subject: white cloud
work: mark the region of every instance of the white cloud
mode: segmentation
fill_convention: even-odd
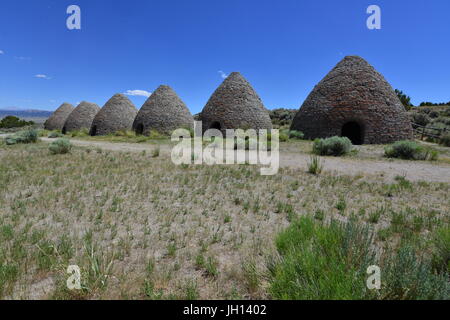
[[[31,57],[27,57],[19,56],[20,57],[15,56],[14,58],[17,60],[22,61],[30,61],[31,59]]]
[[[131,96],[137,96],[150,97],[151,93],[147,91],[143,90],[128,90],[123,94]]]
[[[225,79],[229,76],[221,70],[218,71],[218,72],[222,78],[223,79]]]
[[[4,51],[2,50],[0,50],[0,54],[4,54]]]
[[[35,78],[44,79],[50,80],[52,78],[44,74],[38,74],[34,76]]]

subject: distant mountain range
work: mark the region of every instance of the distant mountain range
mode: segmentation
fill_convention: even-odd
[[[1,119],[7,116],[14,116],[25,119],[42,118],[46,118],[50,117],[53,112],[52,111],[38,110],[29,109],[31,110],[24,110],[16,109],[10,108],[12,109],[0,109],[0,119]]]

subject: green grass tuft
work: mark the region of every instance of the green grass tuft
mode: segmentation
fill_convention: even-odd
[[[311,217],[301,217],[291,223],[289,227],[278,235],[276,239],[276,245],[280,258],[269,262],[269,268],[271,276],[269,292],[274,299],[302,300],[343,299],[449,299],[450,286],[448,279],[449,275],[447,270],[437,272],[430,260],[424,257],[418,256],[413,248],[407,245],[401,247],[397,250],[386,250],[380,258],[376,256],[372,237],[372,233],[368,227],[360,225],[352,221],[345,223],[333,221],[327,224],[315,222]],[[367,268],[372,265],[378,265],[381,270],[381,290],[369,290],[366,285],[368,277]],[[443,267],[448,261],[448,234],[445,230],[445,236],[439,235],[436,265]]]

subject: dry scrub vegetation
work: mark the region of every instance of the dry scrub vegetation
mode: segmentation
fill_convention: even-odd
[[[429,251],[429,241],[437,228],[449,227],[450,183],[412,182],[399,175],[394,182],[386,182],[371,176],[344,176],[325,172],[320,175],[308,174],[306,168],[282,168],[276,176],[261,176],[257,167],[245,165],[237,166],[176,166],[171,163],[168,153],[158,153],[152,145],[147,152],[117,152],[75,147],[69,154],[51,155],[46,144],[41,142],[33,145],[0,146],[0,298],[99,299],[230,299],[270,298],[268,262],[277,256],[275,237],[300,215],[309,215],[318,221],[328,221],[332,218],[342,221],[359,221],[375,231],[375,242],[379,251],[397,247],[406,242],[413,244],[425,254]],[[81,267],[83,291],[69,291],[66,287],[67,265],[77,265]]]

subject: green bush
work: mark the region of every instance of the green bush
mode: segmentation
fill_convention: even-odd
[[[412,141],[398,141],[400,142],[396,142],[392,145],[385,148],[385,156],[389,158],[390,158],[413,159],[417,151],[420,147],[418,144]]]
[[[430,118],[434,119],[438,118],[440,114],[439,113],[439,112],[434,110],[430,112],[429,115]]]
[[[59,139],[53,142],[49,145],[49,151],[53,154],[66,154],[70,152],[72,147],[72,146],[69,140],[64,138],[60,139]]]
[[[13,136],[8,136],[10,137],[6,137],[4,140],[7,146],[8,145],[13,145],[18,144],[17,138],[16,140]]]
[[[447,107],[449,108],[445,108],[447,109],[443,111],[443,115],[447,117],[450,117],[450,107]]]
[[[428,149],[427,157],[423,160],[436,161],[437,161],[439,157],[439,152],[436,150],[430,148],[426,148]]]
[[[38,132],[33,129],[29,129],[31,130],[21,131],[13,135],[9,136],[5,138],[6,145],[25,144],[33,143],[37,142],[38,138]]]
[[[286,133],[282,132],[280,132],[279,136],[279,140],[280,142],[284,142],[288,141],[290,137]]]
[[[0,128],[4,128],[8,129],[13,128],[17,128],[34,125],[34,122],[32,121],[27,122],[27,121],[19,119],[18,117],[12,116],[5,116],[0,122]]]
[[[340,156],[348,154],[352,149],[352,144],[350,140],[346,137],[339,137],[335,136],[330,138],[324,139],[315,139],[313,146],[313,153],[318,155],[327,156]]]
[[[413,141],[399,141],[385,148],[385,156],[389,158],[398,158],[406,160],[437,160],[438,156],[438,152],[428,147],[424,147]]]
[[[376,255],[372,234],[367,226],[362,226],[351,220],[346,223],[331,221],[330,223],[316,222],[311,217],[301,217],[291,223],[289,227],[278,235],[276,239],[276,247],[280,258],[269,261],[270,281],[269,291],[273,299],[302,300],[317,300],[328,299],[332,300],[351,299],[448,299],[450,285],[448,281],[449,273],[445,270],[438,272],[433,270],[431,261],[424,257],[419,257],[412,247],[407,246],[401,247],[397,250],[385,250],[380,255]],[[366,285],[368,279],[367,268],[372,265],[379,266],[381,270],[381,290],[369,290]],[[439,240],[448,248],[448,235]]]
[[[295,130],[291,130],[289,133],[289,138],[292,139],[296,139],[300,140],[304,139],[304,133],[300,131]]]
[[[442,117],[442,116],[438,118],[433,120],[433,125],[437,125],[441,124],[441,128],[445,128],[450,129],[450,116],[448,117]]]
[[[429,124],[431,120],[429,116],[424,112],[418,112],[420,113],[415,112],[414,114],[413,112],[412,118],[414,123],[423,126],[425,126]]]
[[[450,147],[450,133],[445,135],[441,138],[440,144],[446,146],[446,147]]]
[[[413,248],[409,246],[405,246],[400,248],[396,253],[389,253],[382,269],[383,273],[382,280],[382,288],[379,293],[379,298],[389,300],[441,300],[449,298],[450,283],[448,281],[449,274],[445,272],[443,273],[435,273],[432,269],[432,264],[427,258],[419,259]]]
[[[274,128],[279,128],[285,126],[290,126],[294,118],[298,111],[297,109],[290,109],[278,108],[280,109],[276,109],[269,111],[270,117],[274,126]]]
[[[38,138],[38,133],[36,130],[32,129],[30,130],[22,131],[21,136],[23,138],[23,142],[21,143],[33,143],[37,142]]]
[[[417,110],[421,113],[428,114],[432,111],[431,110],[430,108],[419,108],[419,110]],[[432,105],[432,103],[431,103],[428,105]]]

